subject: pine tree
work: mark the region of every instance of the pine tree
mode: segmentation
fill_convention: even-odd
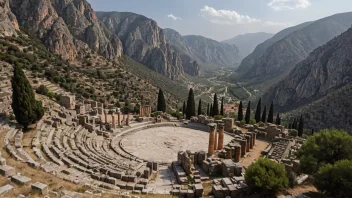
[[[186,119],[189,119],[193,116],[195,116],[195,106],[194,93],[192,87],[189,92],[188,101],[187,99],[186,115]]]
[[[266,106],[265,104],[264,109],[262,115],[261,122],[266,123]]]
[[[202,103],[201,99],[199,99],[198,108],[198,115],[201,115],[202,113]]]
[[[210,116],[210,104],[208,102],[207,107],[207,116]]]
[[[251,109],[250,106],[251,102],[249,101],[247,106],[245,118],[246,124],[249,124],[250,122],[251,113]]]
[[[41,119],[44,114],[44,110],[41,101],[35,101],[35,95],[31,86],[19,64],[15,62],[14,69],[14,74],[11,81],[12,85],[13,92],[12,99],[12,108],[16,119],[19,124],[23,125],[24,129],[27,129],[30,124],[34,124],[37,121]]]
[[[270,123],[274,123],[274,110],[273,101],[270,106],[268,117],[267,122]]]
[[[166,103],[163,91],[162,89],[159,89],[158,97],[157,110],[158,111],[166,112]]]
[[[243,119],[243,105],[241,100],[239,105],[238,112],[238,121],[242,121]]]
[[[220,115],[223,116],[224,116],[224,97],[222,97],[221,104]]]
[[[261,120],[261,99],[259,99],[256,110],[255,117],[256,122],[259,123]]]
[[[185,100],[183,104],[182,111],[183,115],[186,114],[186,104]]]
[[[213,116],[215,116],[219,114],[218,100],[216,92],[214,96],[213,111]]]
[[[304,120],[302,115],[301,115],[299,123],[298,132],[298,136],[302,137],[304,128]]]
[[[276,125],[281,125],[281,119],[279,114],[277,114],[276,119]]]
[[[213,117],[214,116],[213,113],[213,105],[211,103],[210,108],[210,116]]]

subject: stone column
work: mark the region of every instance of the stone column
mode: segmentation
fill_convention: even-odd
[[[235,149],[235,155],[234,162],[239,162],[240,161],[241,153],[241,146],[236,146]]]
[[[120,112],[118,112],[118,126],[121,126],[121,123]]]
[[[231,159],[232,157],[232,149],[231,148],[225,147],[226,153],[226,157],[224,158],[228,159]]]
[[[116,122],[114,114],[112,114],[112,128],[115,129],[116,127]]]
[[[244,156],[246,154],[247,148],[247,140],[246,139],[237,140],[240,142],[241,148],[241,156]]]
[[[129,126],[129,114],[127,114],[126,125]]]
[[[125,114],[123,114],[122,122],[122,126],[125,122]]]
[[[93,117],[92,120],[92,125],[94,131],[95,128],[95,117]]]
[[[251,145],[250,141],[251,143],[250,136],[249,135],[245,135],[245,137],[247,141],[246,152],[249,152],[251,148],[249,147],[251,147],[250,143]]]
[[[256,133],[253,132],[253,147],[255,145],[256,141]]]
[[[105,115],[105,123],[107,123],[107,111],[104,111]]]
[[[214,138],[214,149],[216,152],[218,145],[218,133],[219,132],[215,131]]]
[[[234,120],[233,118],[224,118],[223,120],[225,124],[225,131],[230,132],[232,132],[233,128]]]
[[[210,132],[209,135],[209,139],[208,152],[208,156],[210,156],[214,155],[214,141],[215,135],[216,125],[215,123],[211,123],[209,124],[208,124]]]
[[[219,130],[218,141],[218,145],[217,143],[218,147],[217,150],[222,150],[224,146],[224,126],[223,124],[219,124]]]

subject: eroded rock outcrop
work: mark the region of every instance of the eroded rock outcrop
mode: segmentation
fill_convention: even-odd
[[[12,11],[16,16],[20,26],[22,26],[27,29],[41,39],[51,52],[61,55],[66,59],[73,60],[80,55],[83,55],[89,48],[109,59],[117,61],[122,54],[122,45],[119,39],[110,33],[105,28],[97,18],[89,3],[84,0],[10,0],[10,6]]]
[[[158,27],[156,22],[144,16],[132,13],[120,12],[97,12],[98,17],[112,33],[119,37],[123,44],[124,53],[135,60],[164,75],[174,80],[180,79],[184,73],[183,61],[180,55],[170,46],[162,29]],[[188,62],[185,63],[186,67],[189,68],[193,66],[187,66]],[[195,75],[197,72],[193,72]]]
[[[16,34],[16,30],[19,30],[19,28],[17,20],[15,16],[11,11],[9,4],[9,0],[0,0],[0,36],[11,36],[15,34]]]

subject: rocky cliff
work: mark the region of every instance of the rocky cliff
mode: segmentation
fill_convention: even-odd
[[[321,123],[325,122],[329,123],[334,122],[338,123],[343,122],[342,118],[347,119],[351,118],[344,115],[351,110],[343,101],[347,99],[351,94],[347,94],[345,98],[341,92],[336,91],[352,85],[352,29],[349,30],[313,51],[306,59],[298,64],[287,77],[269,90],[263,97],[266,103],[273,101],[277,110],[284,112],[303,107],[303,113],[308,114],[312,112],[319,113],[316,117],[311,114],[310,119]],[[321,107],[308,108],[311,102]],[[332,112],[332,114],[323,115],[322,112]],[[333,99],[330,97],[335,95],[340,96]],[[351,90],[350,87],[347,91]]]
[[[324,44],[336,36],[347,30],[351,25],[352,17],[352,13],[343,13],[324,18],[314,22],[303,28],[295,31],[275,43],[266,49],[262,56],[256,59],[252,69],[244,74],[242,79],[249,79],[256,83],[262,83],[270,80],[276,82],[289,73],[297,63],[303,60],[316,48]]]
[[[226,43],[236,45],[239,49],[242,56],[245,57],[252,53],[256,47],[258,45],[269,39],[275,35],[271,33],[259,32],[257,33],[249,33],[241,35],[239,35],[233,38],[223,41],[222,42],[222,43]]]
[[[180,79],[185,72],[191,75],[198,75],[199,70],[199,66],[188,57],[183,55],[182,56],[171,47],[168,42],[164,33],[163,29],[159,28],[156,22],[144,16],[132,13],[122,12],[97,12],[98,17],[112,33],[119,37],[123,44],[124,53],[135,60],[164,75],[172,79]]]
[[[0,0],[0,36],[11,36],[15,34],[16,34],[16,30],[19,30],[19,28],[17,20],[15,16],[11,11],[9,4],[9,0]]]
[[[111,60],[118,61],[118,59],[122,54],[122,44],[118,38],[107,31],[103,25],[97,18],[93,10],[88,2],[84,0],[10,0],[10,7],[20,25],[31,32],[43,41],[43,42],[51,52],[61,55],[65,59],[73,60],[79,56],[84,56],[86,51],[91,50],[95,51],[107,58]]]
[[[222,67],[235,67],[241,61],[241,56],[239,50],[237,46],[225,43],[221,43],[217,41],[207,38],[200,36],[191,35],[187,36],[181,36],[177,31],[170,29],[165,29],[166,36],[173,47],[179,51],[187,55],[198,62],[203,68],[208,69],[212,69]]]
[[[256,47],[252,53],[247,56],[242,60],[240,65],[237,69],[236,71],[240,73],[245,73],[251,70],[255,64],[257,59],[263,55],[268,48],[269,47],[293,32],[303,28],[311,24],[311,22],[307,22],[296,26],[290,27],[283,30],[274,35],[272,38],[268,39],[260,44],[256,46]]]

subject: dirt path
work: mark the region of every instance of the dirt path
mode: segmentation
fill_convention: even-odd
[[[248,167],[251,163],[255,162],[261,155],[261,153],[269,144],[269,142],[265,140],[258,140],[257,138],[256,143],[254,148],[250,153],[249,151],[249,155],[245,158],[244,158],[240,161],[243,165]]]

